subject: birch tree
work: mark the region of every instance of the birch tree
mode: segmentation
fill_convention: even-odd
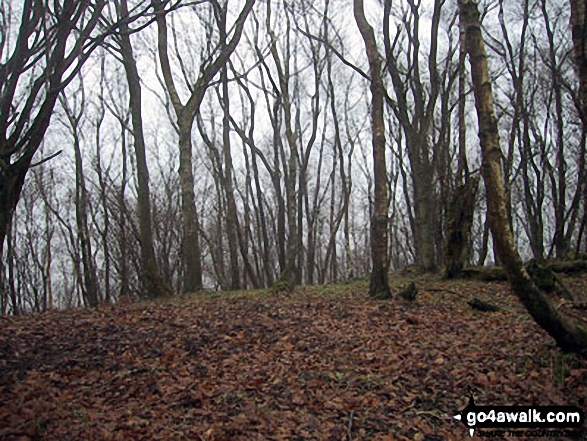
[[[571,352],[585,353],[587,349],[587,330],[572,319],[559,311],[546,294],[539,289],[528,273],[517,250],[509,223],[501,162],[502,155],[493,101],[492,84],[489,71],[477,4],[479,0],[459,0],[460,19],[465,30],[465,38],[474,90],[476,110],[479,123],[479,135],[482,157],[482,174],[486,188],[488,218],[497,254],[503,266],[514,293],[526,308],[535,321],[553,337],[561,349]]]

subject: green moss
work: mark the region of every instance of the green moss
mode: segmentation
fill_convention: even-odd
[[[587,328],[586,328],[579,324],[576,325],[576,326],[581,335],[581,339],[583,342],[587,342]]]
[[[287,281],[283,280],[278,280],[280,281],[275,282],[270,289],[271,294],[289,294],[293,292],[294,288],[292,284]]]
[[[552,382],[554,386],[561,386],[564,382],[566,378],[570,375],[571,369],[578,368],[580,365],[579,358],[574,354],[570,353],[568,354],[564,354],[558,355],[553,358],[552,365]]]

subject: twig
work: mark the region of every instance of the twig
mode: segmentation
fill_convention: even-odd
[[[29,168],[34,168],[39,166],[53,159],[62,153],[62,150],[60,150],[52,154],[47,157],[43,158],[39,161],[33,164],[31,164]]]
[[[430,416],[431,416],[438,419],[439,420],[443,420],[445,417],[438,415],[437,412],[431,411],[421,410],[414,413],[419,416],[423,415]]]
[[[352,441],[352,430],[353,422],[354,412],[355,411],[351,410],[349,416],[349,421],[347,431],[347,439],[348,441]]]

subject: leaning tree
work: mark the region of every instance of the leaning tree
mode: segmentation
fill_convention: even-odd
[[[560,348],[566,351],[587,354],[587,329],[559,311],[547,295],[538,288],[524,266],[519,253],[514,243],[513,235],[509,225],[501,164],[502,156],[493,101],[492,87],[481,28],[479,11],[477,6],[478,0],[459,0],[460,19],[465,32],[466,49],[469,59],[479,126],[479,136],[482,155],[482,164],[481,171],[485,183],[488,217],[497,256],[502,264],[514,293],[537,323],[553,337]]]

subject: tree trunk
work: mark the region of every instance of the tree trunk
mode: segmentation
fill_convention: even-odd
[[[460,17],[466,32],[466,45],[470,63],[479,127],[479,135],[482,154],[482,175],[486,186],[488,217],[496,249],[514,293],[524,305],[535,321],[553,337],[560,348],[566,351],[581,353],[587,351],[587,330],[557,310],[545,293],[539,290],[524,267],[520,256],[514,244],[513,236],[509,224],[501,163],[502,153],[499,142],[498,130],[493,103],[492,89],[480,23],[480,16],[477,6],[477,0],[459,0]]]
[[[10,226],[16,206],[20,198],[25,179],[30,163],[30,159],[24,161],[20,158],[16,163],[12,164],[0,171],[0,257],[2,254],[3,248]]]
[[[292,98],[289,87],[290,75],[289,69],[290,57],[290,51],[289,38],[285,38],[287,42],[286,51],[283,63],[277,49],[277,41],[270,22],[271,16],[271,2],[267,2],[267,15],[266,24],[271,41],[270,52],[277,70],[279,92],[277,97],[283,109],[285,134],[289,150],[287,160],[287,170],[284,170],[286,202],[285,206],[288,230],[287,234],[285,267],[279,277],[280,281],[287,282],[292,285],[300,283],[300,272],[297,265],[298,255],[301,251],[299,241],[297,222],[297,192],[299,153],[293,125],[294,121],[292,110]],[[289,17],[286,13],[286,33],[290,33],[290,24]],[[282,151],[284,166],[286,166],[285,155]]]
[[[447,221],[446,250],[445,254],[446,262],[445,274],[446,278],[452,278],[459,277],[469,258],[469,242],[470,232],[473,222],[476,195],[478,186],[478,178],[469,178],[466,183],[456,188],[454,194],[447,211]]]
[[[225,64],[221,71],[221,75],[223,122],[222,121],[223,134],[224,172],[222,178],[223,186],[226,197],[226,230],[229,250],[230,278],[231,276],[230,286],[232,290],[237,290],[242,288],[239,268],[238,247],[238,216],[235,198],[234,194],[233,171],[230,137],[230,106],[228,76],[228,68]],[[227,37],[227,8],[223,8],[220,12],[219,28],[221,41],[225,41]]]
[[[185,118],[179,119],[179,146],[180,150],[179,163],[179,170],[182,214],[181,218],[182,226],[182,236],[183,292],[186,293],[200,291],[203,287],[198,217],[195,203],[194,178],[192,167],[192,142],[191,138],[192,126],[192,118]]]
[[[587,107],[587,3],[583,0],[570,0],[572,37],[573,41],[575,62],[577,68],[579,80],[579,86],[580,98],[583,112],[581,116],[583,120],[587,119],[587,114],[585,111]]]
[[[155,11],[158,31],[158,54],[166,90],[169,95],[177,120],[180,153],[179,162],[179,170],[182,212],[182,227],[183,235],[182,252],[183,276],[183,292],[192,292],[201,290],[203,286],[202,277],[201,254],[199,240],[199,223],[195,204],[194,177],[192,167],[192,126],[210,82],[223,67],[235,49],[242,35],[245,22],[256,0],[247,0],[234,25],[232,38],[228,41],[224,37],[218,49],[218,53],[202,66],[197,80],[194,85],[190,87],[191,93],[186,103],[182,103],[174,79],[168,53],[167,22],[164,7],[166,3],[159,0],[152,0],[152,4]]]
[[[433,181],[434,169],[429,163],[421,163],[412,159],[410,161],[413,172],[412,178],[414,197],[415,242],[416,258],[416,264],[422,271],[429,272],[436,270],[436,265],[434,239],[435,209],[434,185]],[[413,145],[407,147],[411,150],[417,149]],[[422,150],[428,152],[427,148]]]
[[[373,215],[371,219],[371,248],[372,266],[369,293],[371,297],[380,299],[391,298],[388,279],[388,217],[387,213],[388,205],[386,156],[385,151],[386,145],[384,115],[384,87],[381,75],[381,58],[377,48],[375,37],[373,29],[365,18],[363,0],[354,0],[354,16],[365,44],[369,65],[370,78],[371,102],[372,141],[373,155],[374,179],[374,200]]]
[[[81,284],[84,302],[89,306],[97,306],[99,302],[99,291],[98,282],[94,260],[88,222],[88,193],[85,182],[85,178],[79,136],[79,121],[80,115],[74,115],[73,110],[69,108],[65,99],[63,99],[63,106],[68,119],[71,125],[75,160],[75,214],[77,230],[77,234],[81,255],[83,274],[83,283]]]
[[[574,49],[574,55],[579,81],[579,91],[580,113],[583,134],[581,138],[581,157],[580,164],[583,171],[585,168],[585,157],[587,125],[587,3],[583,0],[570,0],[571,12],[571,24]],[[582,185],[584,189],[583,206],[583,218],[581,224],[579,238],[576,249],[580,249],[580,240],[584,232],[587,216],[587,190],[585,190],[585,171],[579,175],[583,182],[577,184]],[[587,250],[587,245],[584,249]]]
[[[119,33],[121,54],[128,84],[129,98],[129,104],[132,122],[132,132],[134,140],[134,149],[136,158],[137,180],[137,191],[139,234],[141,250],[141,285],[147,297],[158,297],[166,293],[167,289],[160,275],[154,252],[148,167],[146,157],[146,149],[144,135],[142,113],[142,93],[139,75],[131,44],[128,25],[124,22]],[[128,15],[127,0],[121,0],[119,7],[119,17],[124,17]]]
[[[223,185],[226,198],[226,230],[228,242],[230,271],[230,289],[237,290],[242,288],[241,284],[238,253],[238,216],[234,193],[232,156],[230,142],[229,109],[228,82],[228,74],[226,66],[222,70],[221,76],[222,80],[223,120],[223,140],[224,168]]]

